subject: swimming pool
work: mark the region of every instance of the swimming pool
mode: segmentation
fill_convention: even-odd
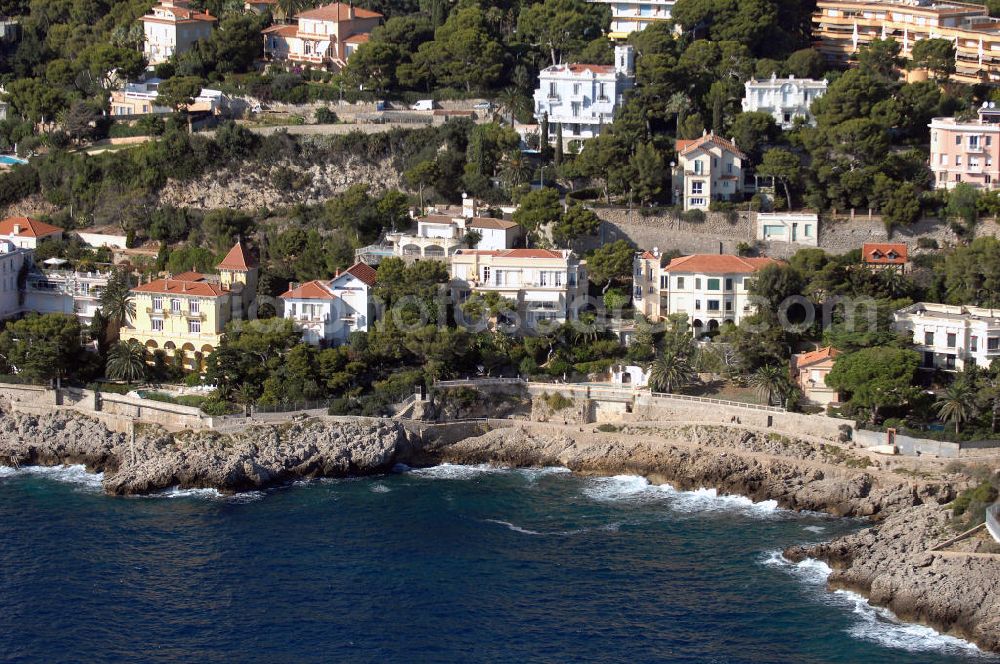
[[[0,165],[11,165],[24,164],[29,163],[26,161],[13,156],[0,155]]]

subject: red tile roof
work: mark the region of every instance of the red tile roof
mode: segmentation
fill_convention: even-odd
[[[316,20],[333,21],[345,21],[350,20],[349,13],[353,8],[354,18],[381,18],[384,16],[380,13],[352,6],[342,3],[333,3],[296,14],[296,18],[304,18]]]
[[[363,262],[357,262],[345,271],[369,286],[374,286],[377,280],[377,273],[375,269]]]
[[[646,260],[654,260],[657,258],[648,250],[641,253],[640,257],[641,259]]]
[[[0,221],[0,235],[10,236],[15,235],[19,237],[34,237],[39,238],[51,235],[62,233],[63,229],[31,218],[30,217],[9,217]],[[14,226],[19,226],[19,232],[14,234]]]
[[[234,270],[248,270],[257,266],[257,262],[249,252],[241,240],[236,243],[217,267],[221,269]]]
[[[261,32],[264,34],[278,34],[284,37],[293,37],[298,33],[298,29],[297,25],[274,25],[266,28]]]
[[[733,153],[745,160],[747,155],[737,147],[735,143],[729,140],[711,133],[707,133],[700,138],[687,140],[681,138],[675,142],[675,147],[679,155],[683,155],[710,144],[716,145],[723,149]]]
[[[904,243],[864,243],[862,249],[862,261],[868,264],[885,265],[905,265],[908,261],[908,246]]]
[[[203,280],[195,281],[184,281],[172,278],[154,280],[148,283],[140,285],[130,290],[135,293],[171,294],[201,296],[199,297],[217,297],[222,296],[224,292],[219,284],[208,282]]]
[[[345,38],[343,42],[348,43],[361,44],[366,43],[370,41],[370,33],[357,33]]]
[[[732,255],[696,254],[673,259],[664,269],[667,272],[688,272],[710,274],[743,273],[752,273],[768,265],[782,262],[768,257],[748,258]]]
[[[321,281],[314,280],[300,285],[285,292],[280,297],[286,299],[321,299],[332,300],[337,298]]]
[[[842,354],[840,351],[832,347],[827,347],[801,354],[796,356],[795,365],[796,369],[800,369],[829,359],[833,359]]]

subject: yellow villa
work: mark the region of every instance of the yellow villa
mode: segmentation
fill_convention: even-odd
[[[200,368],[205,358],[217,348],[227,322],[245,318],[255,298],[258,273],[257,264],[241,241],[237,243],[217,267],[219,275],[205,275],[195,272],[187,272],[142,284],[132,289],[132,298],[135,304],[135,316],[130,325],[121,331],[121,338],[126,340],[136,339],[151,353],[161,349],[171,358],[179,351],[184,352],[184,366],[192,370]]]

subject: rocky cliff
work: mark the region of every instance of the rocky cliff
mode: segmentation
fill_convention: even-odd
[[[169,488],[214,488],[224,491],[252,490],[301,478],[370,474],[389,470],[398,454],[409,447],[409,436],[399,424],[390,421],[324,422],[311,420],[285,425],[259,425],[231,434],[204,432],[167,433],[156,427],[139,426],[135,439],[108,431],[101,423],[81,415],[62,411],[40,416],[11,413],[0,414],[0,463],[7,465],[29,465],[84,464],[89,470],[104,472],[104,489],[111,494],[142,494]]]
[[[831,589],[843,588],[865,595],[874,604],[887,607],[903,620],[928,624],[942,631],[971,640],[986,650],[1000,652],[1000,557],[975,556],[927,551],[931,547],[956,534],[949,528],[947,511],[935,505],[920,505],[897,510],[880,523],[858,533],[813,546],[792,547],[785,551],[785,557],[793,561],[809,558],[824,560],[834,569],[827,582]]]

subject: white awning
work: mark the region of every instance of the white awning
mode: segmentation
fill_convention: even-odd
[[[330,47],[331,41],[327,40],[316,43],[316,49],[314,52],[316,55],[325,56],[327,51]]]

